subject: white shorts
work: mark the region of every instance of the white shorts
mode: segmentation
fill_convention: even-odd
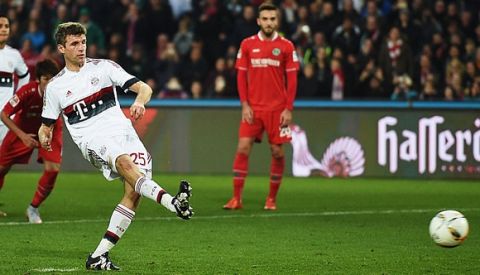
[[[147,151],[138,136],[133,127],[130,126],[119,135],[95,137],[87,142],[80,142],[78,145],[85,159],[87,159],[90,163],[101,171],[106,179],[110,181],[121,177],[118,173],[115,163],[118,157],[125,154],[130,155],[133,161],[138,167],[141,173],[142,173],[148,178],[152,178],[152,160],[151,156]]]

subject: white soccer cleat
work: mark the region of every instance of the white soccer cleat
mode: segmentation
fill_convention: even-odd
[[[41,224],[42,222],[42,220],[40,216],[38,208],[32,207],[34,206],[29,205],[26,211],[26,215],[28,219],[29,223],[36,224]]]

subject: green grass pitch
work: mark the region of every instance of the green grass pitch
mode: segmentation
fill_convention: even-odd
[[[268,177],[249,176],[244,191],[244,209],[240,211],[226,211],[220,208],[231,197],[231,176],[188,175],[193,187],[192,204],[196,213],[191,221],[183,221],[150,200],[143,199],[130,228],[111,252],[112,261],[121,267],[124,274],[478,274],[480,267],[480,184],[472,181],[456,181],[364,179],[285,178],[277,200],[278,210],[272,213],[261,210],[268,190]],[[0,274],[83,274],[86,256],[95,248],[105,231],[110,216],[122,193],[122,186],[118,181],[107,182],[97,173],[78,174],[60,173],[55,190],[41,208],[44,225],[25,224],[24,212],[33,194],[39,174],[13,172],[7,176],[4,188],[0,191],[0,209],[8,213],[8,217],[0,218]],[[429,220],[442,209],[457,209],[464,213],[470,224],[470,234],[464,245],[449,249],[436,246],[428,235]],[[175,193],[182,175],[158,175],[154,179],[171,193]]]

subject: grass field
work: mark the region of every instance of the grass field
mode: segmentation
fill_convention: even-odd
[[[188,177],[194,189],[191,202],[196,213],[192,220],[184,222],[151,201],[144,199],[130,228],[110,254],[112,259],[127,274],[478,274],[480,267],[480,183],[469,181],[428,181],[369,179],[340,179],[330,180],[319,178],[299,179],[286,177],[277,201],[279,209],[275,212],[266,212],[262,209],[268,186],[266,177],[249,177],[244,191],[244,210],[229,212],[220,208],[231,196],[231,176],[206,176],[194,175]],[[0,208],[10,215],[0,219],[0,274],[83,273],[86,256],[93,251],[104,233],[110,216],[122,193],[122,188],[118,181],[107,183],[99,174],[60,174],[55,190],[41,208],[44,225],[25,224],[24,212],[33,194],[39,173],[15,173],[8,174],[6,183],[0,194]],[[429,238],[428,225],[431,218],[441,209],[456,209],[462,211],[470,222],[470,236],[462,246],[450,249],[438,247]],[[172,193],[176,191],[181,175],[165,175],[154,178]]]

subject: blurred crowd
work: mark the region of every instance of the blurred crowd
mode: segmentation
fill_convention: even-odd
[[[322,99],[439,100],[452,101],[480,99],[480,1],[471,0],[273,0],[281,11],[281,34],[293,41],[301,61],[299,76],[297,98]],[[257,33],[256,12],[262,0],[61,0],[0,0],[0,12],[7,14],[11,21],[11,37],[8,44],[20,50],[31,71],[37,61],[46,57],[54,58],[61,64],[53,38],[53,33],[58,24],[69,21],[80,21],[87,29],[88,58],[111,58],[131,73],[151,84],[157,98],[237,98],[234,63],[241,39]]]

